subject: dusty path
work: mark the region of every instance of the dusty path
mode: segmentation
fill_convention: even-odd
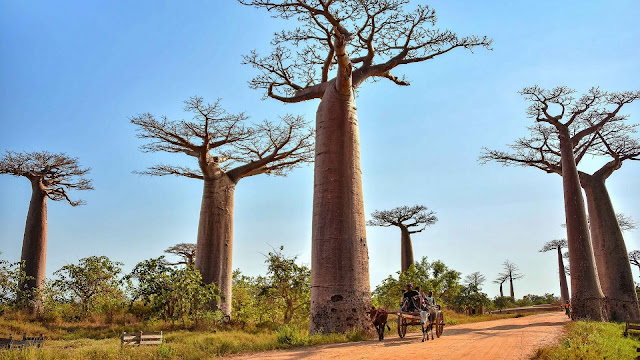
[[[400,339],[396,334],[392,334],[382,342],[373,340],[354,343],[334,344],[300,348],[294,350],[262,352],[244,356],[235,356],[234,359],[279,359],[283,360],[298,359],[382,359],[417,358],[450,359],[462,360],[471,359],[490,359],[494,360],[529,359],[537,348],[555,343],[562,337],[563,324],[569,320],[562,312],[536,315],[445,327],[442,337],[422,343],[420,333],[408,333],[404,339]]]

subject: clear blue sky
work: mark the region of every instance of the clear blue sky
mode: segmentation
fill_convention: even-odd
[[[75,208],[63,203],[49,202],[48,273],[88,255],[106,255],[125,264],[126,271],[142,260],[162,255],[164,249],[178,242],[195,242],[202,188],[201,181],[174,177],[150,178],[130,173],[161,161],[174,164],[195,165],[188,156],[142,153],[129,117],[144,111],[177,119],[190,116],[182,112],[182,101],[193,94],[221,102],[231,112],[246,111],[256,121],[288,112],[314,119],[317,101],[285,106],[274,100],[261,100],[262,93],[246,86],[255,71],[241,62],[241,55],[255,49],[266,53],[272,33],[283,25],[264,12],[242,6],[233,1],[0,1],[0,7],[0,150],[65,152],[80,159],[80,164],[90,167],[95,190],[71,195],[85,199],[88,205]],[[636,1],[535,1],[493,2],[436,0],[428,2],[439,14],[438,26],[461,34],[488,35],[494,39],[494,50],[457,51],[425,63],[410,65],[396,71],[396,75],[406,74],[413,85],[401,88],[386,81],[364,85],[357,97],[366,213],[402,205],[423,204],[437,212],[438,224],[413,237],[415,256],[441,260],[464,275],[479,270],[492,281],[506,258],[519,265],[525,278],[516,283],[516,294],[558,292],[556,257],[536,252],[545,241],[565,237],[561,177],[526,168],[504,168],[495,164],[480,166],[476,160],[483,146],[500,148],[526,133],[525,103],[516,91],[533,83],[546,87],[565,85],[584,91],[595,84],[605,90],[640,89],[640,3]],[[264,274],[263,256],[274,246],[284,245],[287,253],[300,255],[301,262],[310,263],[312,166],[295,170],[286,178],[262,176],[243,179],[236,188],[234,252],[234,267],[250,275]],[[30,191],[27,179],[0,176],[0,250],[4,259],[19,260]],[[368,228],[371,288],[400,267],[399,230],[390,228]],[[616,210],[640,220],[640,163],[627,163],[607,181]],[[640,249],[640,230],[625,234],[629,250]],[[640,103],[625,109],[637,123],[640,119]],[[489,282],[483,288],[491,297],[497,294],[497,287]],[[584,165],[597,167],[597,159]]]

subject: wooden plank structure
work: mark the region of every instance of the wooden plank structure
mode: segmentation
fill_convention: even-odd
[[[121,346],[130,345],[158,345],[162,344],[163,339],[162,335],[162,331],[157,332],[148,332],[124,333],[121,337]]]
[[[627,319],[625,329],[623,336],[626,337],[629,335],[629,330],[640,331],[640,319]]]
[[[0,349],[4,348],[5,349],[17,349],[21,348],[34,346],[39,348],[43,346],[44,340],[43,334],[40,334],[40,336],[29,337],[24,332],[22,340],[14,340],[12,334],[9,335],[9,338],[0,338]]]

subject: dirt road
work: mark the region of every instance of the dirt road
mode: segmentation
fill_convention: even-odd
[[[558,312],[515,318],[451,326],[446,326],[442,337],[422,343],[420,333],[408,333],[404,339],[400,339],[396,334],[391,334],[382,342],[373,340],[354,343],[334,344],[300,348],[294,350],[262,352],[244,356],[235,356],[234,359],[278,359],[282,360],[299,359],[370,359],[430,358],[440,360],[447,359],[465,360],[470,359],[488,359],[495,360],[530,359],[535,350],[541,346],[554,344],[562,337],[563,324],[569,320],[563,313]]]

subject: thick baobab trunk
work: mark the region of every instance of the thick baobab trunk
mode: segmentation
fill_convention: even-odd
[[[500,283],[500,297],[503,297],[503,283]]]
[[[310,332],[341,332],[355,328],[373,330],[366,313],[371,308],[367,241],[366,237],[360,163],[358,127],[355,102],[352,92],[347,95],[340,94],[333,86],[329,86],[324,95],[316,114],[316,139],[312,233],[311,315]]]
[[[572,313],[572,318],[588,318],[598,321],[606,321],[608,318],[605,306],[604,298],[597,275],[596,266],[588,227],[587,218],[572,145],[568,129],[563,127],[558,129],[560,142],[563,187],[567,234],[571,275]]]
[[[205,179],[201,208],[197,242],[195,268],[200,271],[204,284],[215,283],[220,289],[222,300],[216,306],[226,315],[231,315],[232,277],[233,215],[235,183],[225,174],[213,179]]]
[[[24,265],[24,269],[25,275],[30,278],[21,285],[21,289],[29,292],[29,299],[35,301],[34,306],[34,310],[40,306],[39,293],[43,288],[45,279],[46,263],[47,237],[47,197],[43,187],[38,180],[32,180],[32,194],[28,211],[25,228],[21,258]]]
[[[513,299],[515,299],[514,295],[513,280],[510,276],[509,280],[510,282],[510,297]]]
[[[565,270],[563,261],[562,252],[561,246],[557,248],[558,256],[559,273],[560,287],[560,292],[562,304],[563,304],[570,299]]]
[[[598,275],[603,292],[607,300],[610,319],[616,321],[624,321],[629,318],[634,319],[640,318],[640,312],[627,250],[605,183],[604,179],[594,176],[587,179],[583,176],[581,180],[586,195],[589,215],[591,236]]]
[[[410,234],[407,228],[401,226],[401,271],[404,272],[408,270],[410,266],[414,263],[414,259]]]

